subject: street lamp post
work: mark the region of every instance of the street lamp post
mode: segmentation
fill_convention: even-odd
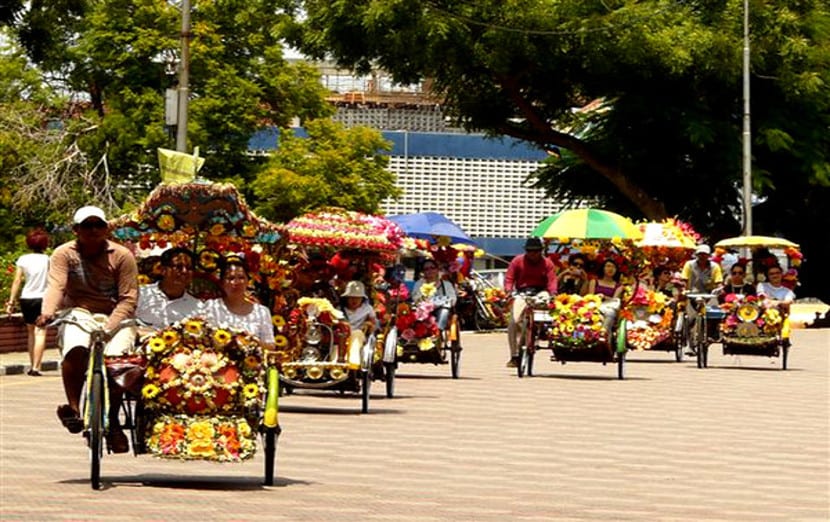
[[[176,145],[176,150],[180,152],[186,152],[187,146],[187,132],[188,112],[189,90],[189,68],[190,54],[189,50],[190,30],[190,0],[183,0],[181,7],[182,11],[181,50],[181,58],[179,74],[177,122]]]
[[[750,114],[750,84],[749,80],[750,66],[749,14],[749,0],[744,0],[743,47],[743,132],[742,137],[743,153],[742,168],[743,190],[742,194],[743,204],[743,234],[747,236],[752,235],[752,203],[751,199],[752,189],[751,160],[751,137]]]

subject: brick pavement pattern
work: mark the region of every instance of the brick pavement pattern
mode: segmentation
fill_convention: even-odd
[[[263,455],[241,465],[165,461],[148,456],[106,455],[102,463],[103,490],[91,491],[88,479],[88,456],[80,436],[69,435],[55,418],[55,407],[63,399],[58,372],[52,371],[39,378],[17,375],[0,376],[0,520],[201,521],[444,521],[619,520],[825,521],[830,519],[830,371],[830,330],[796,330],[789,371],[781,372],[779,358],[723,356],[713,345],[708,369],[699,370],[692,361],[676,363],[668,352],[630,353],[626,380],[618,381],[614,365],[547,362],[548,351],[538,355],[534,377],[521,379],[504,366],[507,352],[504,333],[463,335],[462,379],[451,380],[449,366],[401,364],[394,399],[385,399],[382,382],[375,382],[369,414],[360,414],[359,396],[304,392],[282,398],[276,486],[262,487]]]

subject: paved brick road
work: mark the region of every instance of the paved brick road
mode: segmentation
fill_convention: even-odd
[[[283,398],[276,486],[261,487],[262,457],[240,465],[168,462],[145,456],[106,456],[103,463],[104,491],[89,489],[87,455],[80,437],[66,434],[53,412],[62,395],[58,374],[52,370],[39,379],[20,375],[0,376],[0,520],[232,520],[341,521],[670,520],[825,521],[830,519],[830,391],[828,387],[830,330],[797,330],[789,371],[779,372],[777,358],[720,356],[714,346],[709,370],[697,370],[692,362],[674,363],[666,352],[632,354],[626,381],[617,381],[614,367],[591,363],[556,364],[538,359],[536,377],[519,379],[505,367],[504,334],[466,334],[461,380],[450,380],[448,366],[402,365],[395,399],[383,399],[382,384],[377,382],[369,415],[360,415],[357,396],[297,395]]]

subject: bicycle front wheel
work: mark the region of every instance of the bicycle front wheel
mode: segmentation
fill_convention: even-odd
[[[88,397],[88,420],[89,424],[87,432],[90,454],[90,463],[91,467],[90,476],[92,489],[96,490],[100,489],[100,473],[101,461],[103,453],[104,423],[103,398],[104,390],[103,375],[97,372],[93,374],[91,381],[91,387]]]

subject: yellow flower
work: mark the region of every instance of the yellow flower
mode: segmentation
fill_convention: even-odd
[[[225,227],[224,224],[220,223],[214,223],[209,229],[208,234],[212,236],[218,236],[222,235],[225,231]]]
[[[231,341],[232,337],[230,333],[226,330],[222,329],[219,329],[214,332],[213,338],[215,342],[218,347],[223,347],[227,345]]]
[[[166,344],[163,338],[157,337],[152,337],[148,342],[148,346],[152,351],[157,353],[162,352],[166,348]]]
[[[202,333],[202,325],[201,321],[195,320],[188,320],[184,326],[187,333],[198,336]]]
[[[259,396],[259,388],[257,384],[246,384],[243,389],[243,396],[248,399],[253,399]]]
[[[418,346],[419,350],[424,351],[431,350],[434,346],[434,342],[432,338],[425,338],[418,341]]]
[[[179,337],[177,332],[173,330],[165,330],[161,335],[164,342],[168,345],[172,345],[177,342]]]
[[[282,315],[277,314],[277,315],[272,316],[272,325],[278,328],[281,328],[287,323]]]
[[[256,228],[251,222],[246,222],[242,229],[242,236],[246,238],[253,238],[256,234]]]
[[[190,443],[187,448],[188,454],[192,456],[209,457],[213,456],[215,453],[213,441],[209,439],[197,439]]]
[[[146,399],[152,399],[156,397],[160,392],[160,388],[153,384],[146,384],[142,389],[142,397]]]
[[[424,283],[420,289],[421,294],[426,298],[429,298],[436,294],[437,289],[435,284],[431,283]]]
[[[757,319],[760,313],[759,309],[755,306],[750,304],[745,304],[738,307],[737,314],[742,321],[748,322],[753,321]]]
[[[260,362],[258,358],[252,355],[250,355],[245,357],[244,361],[245,367],[250,368],[255,368],[259,366]]]
[[[208,270],[212,270],[216,268],[216,262],[218,257],[218,253],[208,250],[203,250],[199,256],[199,264],[203,267]]]
[[[199,421],[191,424],[188,428],[187,435],[188,439],[196,440],[197,439],[211,439],[215,433],[212,424],[208,421]]]
[[[162,214],[157,220],[157,225],[160,230],[167,232],[172,231],[175,227],[175,219],[169,214]]]
[[[155,379],[155,371],[154,367],[150,366],[148,366],[145,371],[145,377],[146,379],[151,380]]]
[[[280,348],[284,348],[288,343],[286,336],[282,335],[276,335],[275,338],[275,347]]]
[[[238,424],[237,430],[239,434],[243,437],[248,437],[251,433],[251,428],[249,424],[243,419],[239,419]]]

